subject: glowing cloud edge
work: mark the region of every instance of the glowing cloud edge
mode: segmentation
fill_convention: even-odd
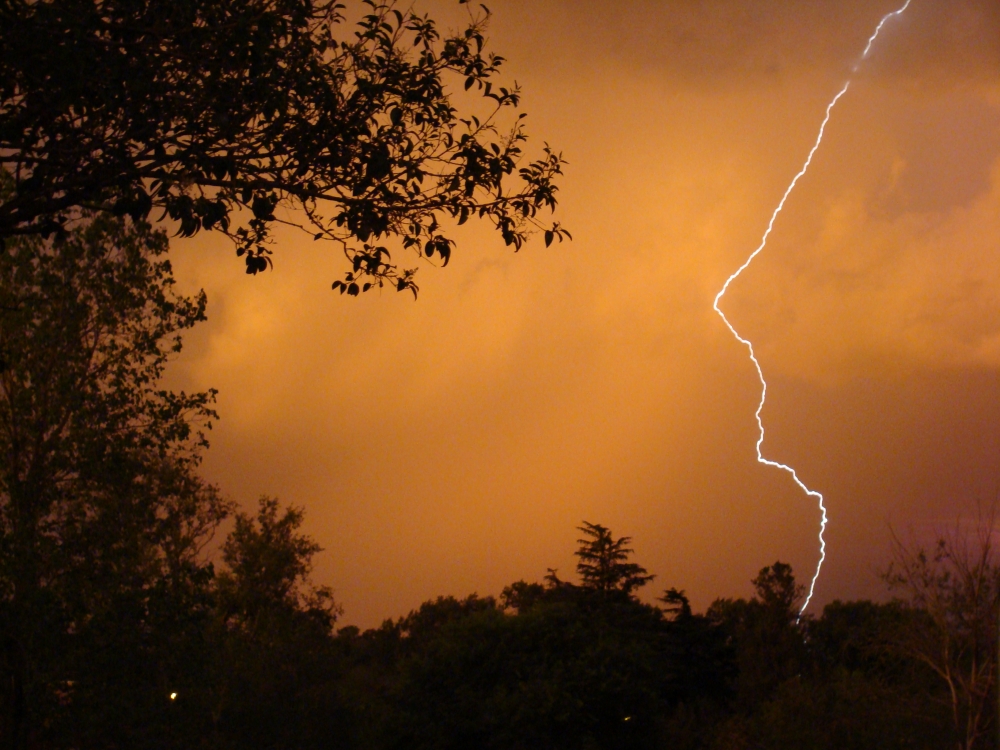
[[[727,280],[714,299],[713,308],[736,339],[748,349],[750,358],[756,369],[762,387],[760,400],[755,415],[759,431],[756,447],[757,462],[782,470],[788,473],[803,492],[808,496],[816,498],[821,515],[820,529],[818,533],[820,556],[809,586],[808,593],[799,612],[800,616],[805,611],[814,595],[815,587],[826,558],[825,532],[828,524],[827,508],[822,494],[809,488],[798,476],[794,468],[764,457],[761,450],[765,435],[761,414],[766,400],[767,384],[760,364],[755,355],[752,343],[741,336],[719,307],[719,303],[732,284],[764,249],[778,216],[798,182],[807,172],[815,154],[821,145],[833,108],[849,88],[851,80],[849,79],[827,106],[817,137],[802,167],[788,186],[772,215],[759,245],[744,262]],[[874,43],[887,21],[902,14],[910,6],[911,0],[907,0],[902,7],[883,16],[870,38],[861,57],[861,61],[866,59]],[[853,71],[859,69],[855,64]]]

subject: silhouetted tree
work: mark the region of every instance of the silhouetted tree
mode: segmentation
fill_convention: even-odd
[[[636,589],[645,585],[655,578],[645,568],[628,560],[633,551],[628,545],[631,540],[630,536],[614,539],[609,529],[599,524],[592,524],[584,521],[578,530],[584,533],[584,538],[578,539],[579,548],[575,554],[579,559],[577,570],[583,588],[608,593],[616,591],[629,595]]]
[[[667,606],[664,609],[665,614],[669,619],[684,621],[692,616],[692,611],[689,600],[684,591],[673,588],[669,588],[658,600]]]
[[[710,734],[709,747],[720,750],[736,747],[794,747],[806,750],[867,750],[871,748],[904,748],[930,750],[945,746],[949,733],[947,721],[928,686],[929,675],[920,665],[894,648],[900,627],[910,619],[907,612],[897,604],[879,605],[871,602],[831,603],[819,619],[798,615],[803,588],[796,583],[790,566],[780,562],[762,569],[754,580],[755,596],[750,600],[716,600],[707,613],[727,636],[736,653],[736,700],[729,715]]]
[[[501,115],[518,107],[519,89],[500,86],[497,77],[503,58],[485,50],[486,15],[472,15],[462,31],[443,38],[432,19],[378,0],[363,0],[363,12],[353,29],[345,26],[344,5],[333,0],[151,0],[11,0],[0,5],[0,164],[14,174],[14,192],[0,204],[0,237],[62,231],[83,208],[143,219],[159,207],[187,237],[205,228],[230,235],[250,274],[265,270],[270,262],[267,241],[273,223],[292,223],[343,248],[351,270],[334,287],[353,295],[374,285],[416,290],[412,269],[397,268],[382,241],[397,237],[404,248],[448,263],[454,243],[442,232],[442,220],[478,218],[493,222],[506,244],[518,249],[532,229],[544,230],[546,244],[567,234],[556,224],[542,224],[539,211],[554,208],[562,158],[546,147],[540,160],[523,162],[521,117],[504,121]],[[453,105],[452,86],[480,94],[484,108],[461,112]],[[277,218],[283,205],[296,209]]]
[[[169,356],[181,349],[179,333],[204,318],[205,295],[188,298],[173,293],[170,266],[163,258],[167,238],[147,225],[103,216],[88,218],[58,245],[34,235],[11,240],[0,254],[0,643],[0,735],[7,747],[48,746],[144,745],[154,736],[171,737],[179,731],[170,714],[169,688],[197,651],[198,635],[212,608],[205,594],[213,574],[200,553],[230,506],[194,473],[206,440],[199,430],[212,417],[213,393],[187,394],[162,390],[157,384]]]
[[[797,607],[804,589],[795,583],[791,566],[777,561],[774,565],[764,567],[753,580],[756,595],[750,600],[715,600],[706,615],[726,633],[737,654],[738,669],[737,692],[739,701],[744,710],[751,710],[770,695],[782,682],[798,673],[802,666],[804,655],[804,632],[799,620]]]
[[[992,746],[997,729],[997,627],[1000,614],[1000,565],[993,544],[997,526],[997,507],[980,511],[978,522],[971,531],[959,521],[953,530],[941,533],[930,551],[918,545],[907,545],[894,535],[893,560],[884,577],[892,589],[902,594],[902,601],[914,614],[897,633],[896,647],[929,667],[946,687],[945,697],[955,729],[957,746],[963,750]]]
[[[318,699],[314,690],[336,674],[332,629],[340,610],[328,587],[311,584],[312,557],[322,548],[299,530],[304,518],[301,509],[287,506],[282,512],[277,499],[261,497],[255,515],[237,512],[235,526],[222,547],[223,568],[216,577],[217,620],[214,686],[210,698],[215,737],[235,739],[239,746],[304,748],[328,745],[309,736],[325,725],[322,715],[338,709],[334,694]]]
[[[522,580],[506,586],[503,590],[499,599],[500,605],[507,610],[512,610],[519,614],[527,611],[546,596],[546,587],[539,583],[528,583]],[[555,578],[555,572],[550,570],[549,575]]]
[[[798,606],[805,592],[805,587],[796,583],[791,566],[780,561],[771,566],[765,566],[752,581],[757,599],[776,620],[787,621],[798,620]]]
[[[263,497],[259,500],[256,516],[237,512],[235,527],[223,544],[222,555],[225,568],[218,576],[221,606],[228,622],[250,632],[257,628],[259,619],[274,611],[309,614],[328,632],[332,627],[339,612],[329,587],[311,585],[309,581],[313,556],[323,548],[299,531],[304,518],[302,509],[290,506],[279,515],[279,503],[275,498]]]

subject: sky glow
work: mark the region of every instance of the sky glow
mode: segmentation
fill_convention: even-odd
[[[572,577],[578,525],[585,519],[632,537],[637,561],[658,577],[642,594],[651,603],[668,586],[686,590],[696,612],[718,599],[753,596],[752,580],[764,565],[788,562],[806,585],[817,563],[818,504],[782,471],[761,468],[751,447],[760,435],[752,416],[762,392],[746,356],[710,305],[723,283],[759,243],[769,217],[813,145],[827,104],[850,76],[805,179],[800,178],[758,257],[718,303],[752,347],[767,376],[766,456],[792,466],[809,486],[821,490],[830,513],[825,559],[808,614],[828,603],[885,596],[879,571],[891,547],[887,529],[932,528],[996,495],[1000,464],[1000,5],[994,0],[914,1],[896,22],[890,16],[865,60],[860,57],[878,21],[905,0],[840,0],[836,3],[742,0],[697,3],[495,0],[489,46],[506,58],[504,81],[522,84],[532,155],[547,141],[569,159],[557,214],[575,240],[546,248],[540,236],[515,255],[490,228],[469,220],[456,235],[459,246],[448,268],[420,267],[421,299],[393,293],[348,300],[329,291],[344,259],[296,232],[279,233],[273,273],[247,277],[227,243],[211,233],[172,242],[171,261],[185,291],[208,293],[208,321],[187,334],[167,387],[189,391],[219,388],[219,412],[203,467],[206,477],[251,512],[260,493],[305,508],[306,530],[325,550],[316,557],[315,580],[331,586],[346,612],[339,624],[374,627],[439,595],[495,595],[514,580],[540,581],[549,567]],[[467,9],[451,0],[419,0],[418,5],[448,28],[460,27]]]
[[[801,178],[806,174],[821,143],[833,109],[850,87],[849,79],[828,104],[816,139],[802,167],[790,183],[773,213],[760,243],[741,266],[729,277],[714,299],[713,307],[735,338],[747,347],[749,356],[755,367],[761,383],[761,396],[755,415],[759,431],[756,447],[757,462],[786,471],[806,495],[816,499],[821,517],[818,535],[819,559],[809,585],[807,595],[800,610],[800,615],[807,608],[814,594],[816,584],[826,557],[826,543],[824,534],[828,523],[828,517],[823,495],[818,491],[810,489],[799,477],[794,468],[785,464],[765,458],[761,450],[765,435],[761,413],[765,405],[767,386],[760,363],[756,357],[751,341],[741,336],[719,307],[719,303],[732,284],[764,249],[775,223],[787,200]],[[911,0],[906,0],[905,4],[897,10],[883,16],[869,40],[862,55],[862,60],[866,58],[886,21],[903,13],[909,5]]]

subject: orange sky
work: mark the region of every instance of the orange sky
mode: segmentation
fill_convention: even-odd
[[[221,414],[204,472],[233,498],[250,505],[261,492],[307,508],[307,530],[327,550],[317,558],[316,578],[333,586],[346,611],[343,622],[370,627],[439,594],[495,594],[515,579],[539,580],[551,566],[571,576],[577,526],[583,518],[632,537],[638,561],[659,575],[648,594],[673,586],[686,589],[699,609],[718,596],[748,595],[755,571],[779,558],[807,580],[817,561],[818,510],[784,474],[755,462],[757,379],[750,362],[710,307],[715,293],[758,243],[774,207],[813,143],[826,104],[846,79],[879,18],[900,2],[736,0],[695,1],[494,0],[491,45],[508,59],[507,77],[522,83],[530,133],[562,150],[569,161],[558,215],[577,240],[547,249],[537,240],[515,256],[490,231],[466,225],[449,268],[422,267],[420,301],[394,293],[351,300],[329,291],[343,269],[338,254],[295,234],[281,238],[275,272],[247,278],[228,244],[211,235],[174,243],[175,270],[185,286],[207,289],[210,321],[189,337],[171,381],[185,388],[219,387]],[[829,556],[814,601],[879,594],[876,571],[888,556],[887,525],[927,529],[1000,494],[1000,8],[995,1],[914,0],[905,14],[889,24],[831,119],[822,148],[779,219],[767,249],[724,297],[726,315],[755,344],[769,383],[765,455],[795,465],[805,482],[827,495]],[[418,8],[456,19],[453,3],[420,0]]]

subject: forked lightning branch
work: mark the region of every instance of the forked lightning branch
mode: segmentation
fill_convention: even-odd
[[[790,195],[801,178],[806,174],[821,143],[833,109],[847,91],[851,83],[850,78],[828,104],[816,139],[800,171],[796,174],[787,188],[772,215],[760,243],[744,262],[726,281],[714,300],[713,307],[735,338],[746,347],[756,370],[761,384],[761,396],[755,414],[759,432],[756,448],[758,462],[787,472],[802,491],[808,496],[816,499],[821,516],[819,534],[819,559],[800,612],[804,612],[811,600],[826,556],[825,532],[828,522],[827,511],[823,496],[820,492],[810,489],[799,477],[794,468],[785,464],[765,458],[762,451],[765,434],[761,414],[766,401],[767,385],[761,366],[755,354],[752,342],[741,336],[719,307],[720,302],[732,284],[764,249],[777,219]],[[910,4],[911,0],[907,0],[902,7],[883,16],[870,38],[858,63],[854,68],[855,72],[870,52],[883,27],[889,20],[902,14]]]

